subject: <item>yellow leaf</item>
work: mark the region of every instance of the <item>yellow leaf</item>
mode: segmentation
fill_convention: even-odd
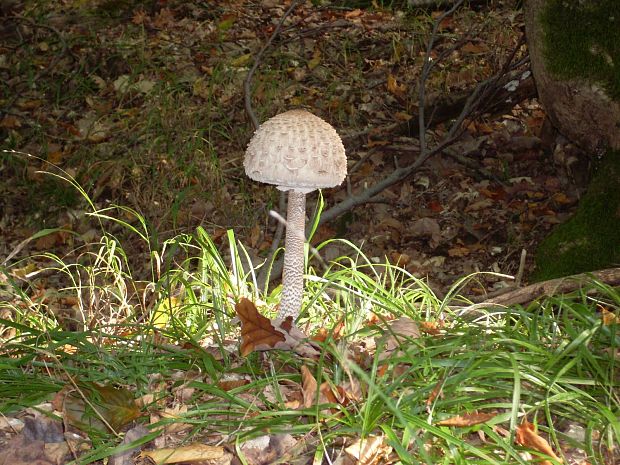
[[[310,70],[312,70],[318,66],[321,62],[322,55],[320,50],[319,48],[315,48],[314,50],[312,59],[309,61],[307,65]]]
[[[153,326],[161,329],[162,328],[166,327],[174,310],[179,307],[179,298],[176,296],[171,296],[166,298],[160,302],[156,309],[152,312],[150,321]]]
[[[223,447],[219,446],[211,446],[198,443],[176,448],[164,448],[151,451],[145,451],[140,454],[140,457],[147,457],[159,464],[167,464],[183,462],[193,462],[214,460],[222,458],[225,452]]]
[[[252,57],[252,53],[248,53],[240,56],[236,58],[231,61],[231,66],[236,67],[242,67],[249,63]]]
[[[407,86],[403,84],[399,84],[396,79],[392,74],[388,74],[387,81],[387,90],[394,95],[401,97],[404,96]]]

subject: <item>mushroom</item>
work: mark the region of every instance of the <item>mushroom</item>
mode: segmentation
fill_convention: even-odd
[[[285,318],[291,315],[295,320],[301,309],[303,290],[305,227],[305,195],[315,189],[334,187],[342,183],[346,175],[347,169],[345,151],[341,140],[334,128],[322,119],[304,110],[291,110],[275,116],[263,123],[255,132],[247,148],[244,161],[245,172],[253,180],[276,185],[279,190],[288,191],[287,224],[285,243],[282,298],[278,317]]]

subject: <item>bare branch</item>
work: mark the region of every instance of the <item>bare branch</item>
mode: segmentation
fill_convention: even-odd
[[[466,101],[444,138],[437,146],[430,150],[426,147],[424,111],[424,102],[421,101],[419,111],[423,114],[419,118],[419,126],[420,154],[416,160],[407,166],[397,168],[380,181],[357,194],[350,196],[323,212],[320,219],[320,224],[333,219],[356,206],[369,202],[375,195],[394,184],[403,180],[412,174],[425,162],[432,156],[441,152],[456,141],[464,130],[463,125],[465,119],[483,111],[489,101],[489,97],[497,92],[496,83],[516,64],[512,62],[522,42],[520,42],[502,67],[500,71],[490,78],[480,82]],[[420,88],[424,89],[425,81],[421,81]],[[424,92],[420,89],[420,93],[424,98]],[[427,55],[431,52],[427,49]]]

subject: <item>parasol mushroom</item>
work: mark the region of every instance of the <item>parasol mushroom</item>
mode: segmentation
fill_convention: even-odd
[[[291,316],[295,319],[299,314],[301,308],[303,293],[304,254],[305,234],[305,195],[315,189],[334,187],[342,183],[346,175],[347,169],[345,151],[341,140],[334,128],[322,119],[304,110],[291,110],[275,116],[263,123],[255,132],[247,148],[244,161],[245,172],[253,180],[276,185],[279,190],[288,191],[287,224],[285,243],[282,298],[278,317],[284,318]]]

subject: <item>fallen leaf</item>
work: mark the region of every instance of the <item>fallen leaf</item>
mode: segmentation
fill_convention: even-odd
[[[322,54],[320,48],[316,47],[313,52],[313,56],[311,60],[309,60],[307,64],[308,68],[308,69],[312,70],[316,68],[316,67],[320,65],[322,57]]]
[[[608,326],[614,325],[616,324],[620,324],[620,316],[615,314],[615,313],[607,310],[606,308],[601,307],[603,325]]]
[[[441,328],[444,326],[442,321],[422,321],[418,324],[420,324],[420,330],[427,334],[433,335],[437,335],[441,334]]]
[[[470,413],[472,414],[459,415],[437,422],[436,425],[441,426],[463,427],[472,426],[478,424],[484,423],[496,416],[496,414],[490,413]]]
[[[10,129],[17,129],[21,127],[22,125],[20,119],[14,116],[10,115],[3,117],[0,121],[0,126],[1,128]]]
[[[434,249],[438,246],[441,239],[441,229],[437,221],[432,218],[421,218],[411,223],[408,232],[414,237],[429,237],[429,246]]]
[[[244,463],[251,465],[264,465],[274,463],[283,463],[279,460],[284,455],[290,452],[298,442],[291,434],[277,434],[275,435],[265,435],[253,438],[243,443],[240,447],[240,449],[244,457]]]
[[[271,320],[259,314],[254,304],[246,298],[241,298],[234,308],[241,321],[242,327],[241,331],[242,339],[240,348],[241,354],[245,356],[253,351],[263,351],[276,349],[285,350],[292,350],[303,357],[314,358],[320,356],[319,347],[294,325],[292,317]]]
[[[477,54],[485,52],[489,51],[485,44],[481,42],[477,44],[473,44],[472,42],[468,42],[461,48],[461,52],[462,51],[469,54]]]
[[[335,326],[334,328],[329,330],[324,327],[319,328],[318,332],[312,338],[313,341],[320,342],[325,342],[329,338],[334,341],[340,340],[345,326],[344,318],[342,318]]]
[[[134,12],[131,21],[133,24],[140,25],[146,24],[148,23],[150,19],[148,15],[144,10],[140,9],[135,11]]]
[[[387,84],[386,84],[388,92],[392,94],[400,97],[404,96],[407,89],[407,86],[404,84],[399,84],[395,77],[391,74],[388,74],[387,80]]]
[[[108,465],[133,465],[134,463],[133,458],[134,452],[139,451],[141,446],[135,446],[137,447],[130,448],[121,452],[117,452],[109,458]],[[136,441],[149,434],[150,432],[146,426],[142,425],[137,425],[136,427],[132,428],[126,432],[120,445],[124,446]]]
[[[534,425],[525,420],[517,427],[515,442],[519,445],[530,448],[549,456],[561,463],[563,463],[562,459],[555,454],[549,444],[545,439],[538,435],[536,428]],[[552,465],[552,461],[544,460],[540,462],[543,465]]]
[[[212,446],[196,443],[191,445],[175,448],[163,448],[155,450],[142,452],[138,457],[147,457],[159,464],[166,464],[184,462],[191,462],[211,460],[221,459],[224,455],[225,451],[223,447],[219,446]]]
[[[162,8],[155,16],[154,21],[153,19],[153,24],[156,28],[165,29],[169,27],[175,27],[176,21],[174,17],[174,13],[171,9],[167,8]]]
[[[465,257],[469,255],[471,251],[470,250],[470,249],[464,246],[459,246],[448,249],[448,256],[453,257]]]
[[[363,14],[362,10],[358,8],[358,9],[353,10],[349,11],[344,14],[344,17],[348,19],[353,18],[355,18],[360,16]]]
[[[259,314],[254,304],[249,299],[241,298],[239,302],[235,305],[235,310],[241,321],[242,325],[241,333],[242,337],[242,341],[240,349],[241,355],[245,356],[255,350],[259,350],[266,346],[267,349],[274,348],[278,342],[285,342],[286,338],[282,332],[276,330],[269,319]]]
[[[383,436],[369,436],[362,439],[359,439],[345,449],[346,453],[358,460],[357,461],[357,465],[369,465],[374,464],[387,463],[389,455],[392,451],[392,447],[386,444]]]
[[[51,163],[57,165],[61,164],[66,156],[66,153],[61,150],[54,150],[56,151],[52,151],[47,154],[47,160]]]
[[[249,53],[238,56],[230,61],[230,66],[235,67],[242,67],[246,65],[250,62],[253,57],[252,53]]]
[[[107,431],[109,427],[116,431],[140,416],[140,410],[133,397],[131,392],[124,388],[119,388],[109,385],[103,385],[81,382],[79,386],[80,392],[71,385],[67,385],[57,393],[52,402],[55,410],[63,412],[63,416],[66,422],[82,430],[93,429],[100,431]]]
[[[316,396],[318,387],[318,383],[308,368],[303,364],[301,368],[302,384],[302,390],[304,402],[303,405],[304,408],[308,408],[315,404]]]

